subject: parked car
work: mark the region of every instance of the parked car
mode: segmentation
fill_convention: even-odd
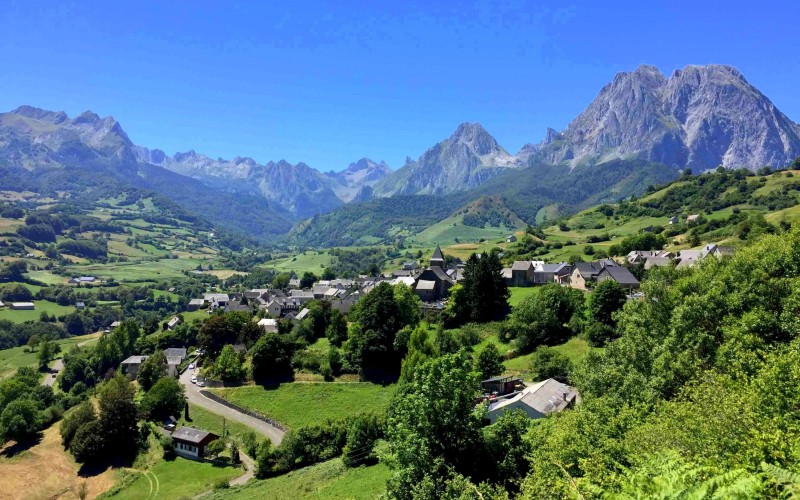
[[[193,375],[190,379],[191,383],[196,384],[198,383],[197,378]]]
[[[197,380],[196,385],[199,387],[204,387],[205,385],[203,380]]]
[[[194,363],[190,363],[192,364],[189,364],[188,368],[189,370],[193,370],[195,367]]]

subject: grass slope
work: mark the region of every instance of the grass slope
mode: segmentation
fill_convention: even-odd
[[[151,498],[162,498],[167,499],[190,498],[194,495],[211,489],[215,482],[221,479],[230,479],[243,474],[243,470],[237,467],[229,466],[221,466],[206,462],[199,462],[177,457],[169,460],[161,460],[153,467],[146,471],[139,471],[140,475],[131,484],[117,492],[103,497],[124,500],[137,500]]]
[[[367,383],[289,383],[280,385],[277,389],[266,389],[260,386],[249,386],[219,389],[212,389],[216,394],[238,405],[255,410],[274,419],[291,428],[297,429],[305,426],[322,423],[328,419],[337,420],[360,413],[380,413],[387,409],[396,386],[383,386]]]
[[[37,365],[37,352],[25,352],[26,346],[21,346],[9,349],[0,350],[0,378],[10,375],[20,367]],[[57,341],[61,348],[62,355],[76,345],[87,345],[96,341],[100,337],[100,332],[87,335],[74,337],[63,339]]]
[[[78,498],[77,491],[82,483],[87,485],[88,498],[93,498],[112,487],[115,476],[114,470],[109,469],[99,474],[83,477],[79,475],[80,467],[62,447],[58,423],[45,430],[39,443],[17,454],[9,454],[10,448],[0,448],[0,498],[48,499],[55,498],[73,499]]]
[[[349,469],[342,464],[341,459],[335,459],[261,481],[255,481],[241,487],[217,491],[206,497],[209,500],[222,500],[226,499],[245,500],[265,499],[269,500],[298,499],[331,500],[375,500],[385,491],[385,485],[391,474],[389,468],[381,463]]]

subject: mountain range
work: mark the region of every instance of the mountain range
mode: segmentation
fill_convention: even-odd
[[[594,175],[604,179],[596,184],[609,192],[587,187],[581,195],[595,198],[643,191],[646,185],[633,185],[634,180],[658,178],[686,167],[699,171],[722,165],[728,168],[783,167],[800,155],[800,126],[787,117],[732,66],[688,66],[667,77],[653,66],[642,66],[633,71],[619,73],[561,133],[549,128],[542,142],[524,145],[515,155],[508,152],[478,123],[461,123],[452,134],[394,172],[386,163],[363,158],[340,171],[323,172],[301,162],[293,164],[283,160],[260,163],[251,158],[216,159],[191,151],[169,155],[163,151],[134,144],[113,116],[102,118],[89,110],[71,119],[67,114],[25,106],[0,115],[0,187],[11,189],[19,185],[45,190],[70,187],[84,194],[95,183],[152,190],[181,204],[184,208],[205,214],[210,221],[268,239],[281,235],[300,220],[345,209],[346,204],[371,207],[383,214],[379,200],[412,196],[443,196],[452,201],[438,206],[451,210],[451,203],[472,202],[478,195],[506,196],[507,206],[515,205],[509,196],[540,196],[518,207],[515,215],[530,223],[544,201],[572,206],[582,203],[569,193],[551,189],[568,186],[564,179],[587,181]],[[294,234],[307,233],[314,223],[302,225]],[[659,164],[658,173],[638,172]],[[425,210],[417,201],[407,205]],[[528,192],[519,192],[520,185],[528,186]]]

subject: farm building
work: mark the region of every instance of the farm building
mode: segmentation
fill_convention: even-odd
[[[35,306],[33,302],[14,302],[12,303],[11,304],[11,309],[14,310],[34,310]]]
[[[167,324],[167,329],[169,330],[173,330],[179,326],[182,322],[181,318],[177,316],[171,318]]]
[[[206,455],[208,445],[220,437],[215,434],[198,429],[184,426],[172,433],[173,445],[176,454],[188,458],[198,459],[202,458]]]
[[[529,418],[534,419],[542,418],[552,413],[561,411],[574,405],[578,398],[577,392],[571,387],[552,379],[548,379],[531,386],[510,397],[496,400],[490,404],[487,416],[490,422],[493,423],[506,412],[521,409]]]
[[[206,307],[207,302],[201,298],[197,298],[195,299],[191,299],[187,305],[187,311],[195,311]]]
[[[498,376],[481,381],[481,388],[484,393],[489,394],[494,394],[502,396],[516,391],[519,387],[524,386],[521,378],[510,376]]]

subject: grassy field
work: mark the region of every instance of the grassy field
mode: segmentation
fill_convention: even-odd
[[[325,251],[307,251],[295,256],[275,259],[264,264],[263,267],[272,268],[279,272],[286,272],[295,271],[299,276],[306,272],[311,272],[319,276],[324,268],[330,266],[334,257]]]
[[[512,308],[519,304],[522,300],[537,293],[538,287],[509,287],[510,295],[509,299],[509,303]]]
[[[211,390],[222,397],[241,406],[253,409],[278,421],[291,428],[297,429],[308,425],[319,424],[329,419],[334,420],[342,419],[348,416],[366,412],[379,413],[385,411],[396,386],[383,386],[367,383],[326,383],[289,383],[280,385],[277,389],[265,389],[260,386],[250,386]]]
[[[222,500],[226,499],[247,500],[265,499],[272,500],[295,499],[336,500],[376,500],[385,490],[385,485],[391,474],[389,468],[381,463],[367,467],[365,466],[349,469],[342,464],[341,459],[335,459],[261,481],[255,481],[241,487],[217,491],[206,497],[209,500]]]
[[[75,265],[66,267],[71,274],[98,276],[104,278],[112,278],[119,282],[130,282],[153,281],[164,279],[184,277],[183,272],[193,270],[200,264],[207,266],[208,262],[196,259],[163,259],[159,260],[137,261],[105,264],[97,263],[85,265]]]
[[[49,499],[69,499],[78,498],[77,491],[81,484],[85,484],[88,492],[87,498],[93,498],[112,487],[115,480],[115,472],[110,469],[96,475],[82,477],[78,473],[80,467],[62,447],[58,424],[44,430],[42,439],[37,445],[10,457],[4,452],[0,452],[0,498]]]
[[[230,466],[219,466],[205,462],[199,462],[178,457],[170,460],[161,460],[152,468],[144,472],[127,487],[112,495],[103,496],[107,498],[137,500],[151,498],[159,498],[170,499],[187,498],[210,489],[216,481],[236,477],[244,473],[241,468]]]
[[[555,350],[565,355],[575,364],[580,361],[587,355],[590,350],[597,349],[591,347],[585,340],[577,338],[573,338],[565,343],[554,347]],[[520,356],[504,361],[504,365],[509,372],[524,376],[528,374],[533,353],[531,353]]]
[[[21,346],[9,349],[0,350],[0,378],[11,375],[16,369],[25,366],[37,366],[37,352],[25,352],[26,347]],[[73,337],[56,341],[61,347],[62,354],[76,345],[87,345],[95,342],[101,334],[99,332],[87,335]]]
[[[49,316],[61,316],[76,311],[75,306],[61,306],[53,302],[45,301],[34,301],[35,306],[35,310],[13,310],[7,306],[0,310],[0,319],[8,320],[17,323],[21,323],[27,321],[39,321],[42,312],[46,312]]]
[[[30,271],[26,274],[28,278],[50,285],[66,284],[69,279],[62,276],[55,275],[49,271]]]
[[[189,421],[186,420],[182,414],[177,425],[185,425],[209,431],[221,436],[223,435],[223,417],[197,406],[190,404]],[[226,420],[224,424],[227,435],[231,435],[236,437],[240,437],[251,430],[248,427],[235,421]]]

